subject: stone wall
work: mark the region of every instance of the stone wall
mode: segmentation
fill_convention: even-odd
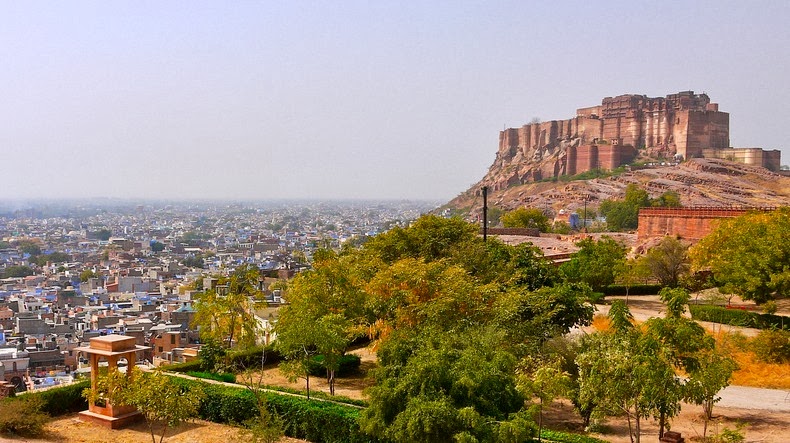
[[[755,166],[763,167],[769,170],[776,172],[780,171],[781,161],[781,151],[777,150],[765,150],[758,148],[731,148],[727,149],[702,149],[702,156],[706,158],[716,158],[733,161]]]
[[[766,211],[772,210],[775,208],[737,208],[715,207],[691,207],[689,208],[640,208],[638,218],[638,229],[637,236],[639,240],[670,235],[693,241],[697,241],[714,230],[721,219],[737,217],[751,211],[759,210]]]

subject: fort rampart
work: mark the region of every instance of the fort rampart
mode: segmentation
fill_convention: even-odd
[[[638,218],[638,240],[655,237],[662,237],[668,235],[676,236],[691,241],[698,241],[712,231],[723,218],[734,218],[752,211],[770,211],[776,209],[772,207],[752,208],[708,207],[687,207],[685,208],[640,208]]]

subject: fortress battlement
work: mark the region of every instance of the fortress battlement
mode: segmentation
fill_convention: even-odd
[[[508,185],[564,175],[572,175],[598,168],[611,169],[631,162],[640,153],[650,157],[671,159],[708,158],[720,158],[763,167],[776,172],[780,167],[780,150],[767,151],[759,148],[729,148],[729,113],[720,111],[717,103],[712,103],[707,94],[696,94],[692,91],[683,91],[663,97],[648,97],[644,95],[629,94],[604,98],[600,105],[577,109],[575,118],[525,124],[521,127],[506,129],[500,132],[496,165],[534,163],[536,167],[520,168],[524,173],[509,179]]]

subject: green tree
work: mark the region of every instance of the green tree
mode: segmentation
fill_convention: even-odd
[[[28,254],[32,256],[36,256],[41,254],[41,249],[39,245],[35,242],[30,240],[20,240],[17,244],[17,248],[23,253]]]
[[[3,273],[4,278],[16,278],[29,276],[34,274],[33,269],[27,266],[21,265],[13,265],[7,267]]]
[[[199,329],[202,340],[206,341],[212,339],[224,343],[227,348],[238,347],[245,348],[255,343],[258,324],[254,314],[255,309],[265,306],[264,294],[259,288],[260,272],[255,265],[242,265],[235,269],[228,278],[221,279],[219,283],[226,291],[219,293],[213,289],[196,295],[195,300],[196,313],[192,323]]]
[[[682,242],[675,237],[667,236],[662,239],[660,243],[647,251],[645,255],[641,258],[641,265],[648,270],[653,278],[659,281],[660,284],[667,287],[677,287],[682,279],[688,272],[690,268],[690,261],[688,258],[688,251],[689,245]]]
[[[592,321],[593,307],[587,302],[591,291],[586,284],[562,284],[552,287],[544,287],[534,291],[527,291],[523,289],[514,289],[503,294],[495,301],[492,322],[504,331],[507,345],[517,357],[524,357],[536,351],[549,339],[566,334],[573,328],[589,325]]]
[[[188,256],[184,259],[184,265],[188,267],[198,268],[202,269],[205,266],[203,258],[200,254],[196,255],[192,255]]]
[[[375,255],[386,263],[390,264],[402,258],[420,258],[426,261],[433,261],[449,257],[456,246],[477,236],[479,228],[458,218],[447,219],[432,215],[426,215],[419,218],[407,228],[396,227],[367,241],[363,246],[363,250],[370,254]]]
[[[678,193],[674,191],[667,191],[662,194],[656,199],[651,201],[651,205],[655,207],[680,207],[682,206],[680,198]]]
[[[106,398],[113,404],[134,406],[143,414],[149,427],[152,443],[156,443],[155,435],[155,427],[161,427],[161,433],[159,442],[162,443],[169,428],[174,427],[189,419],[197,416],[203,392],[196,388],[184,389],[174,383],[170,377],[159,371],[146,372],[136,367],[130,377],[113,368],[104,378],[102,385],[112,387],[106,391]],[[97,395],[96,392],[89,395]]]
[[[112,235],[112,231],[108,229],[104,228],[102,228],[95,232],[90,233],[90,237],[96,238],[102,241],[107,241]]]
[[[533,371],[519,374],[517,388],[528,398],[533,396],[538,398],[538,403],[537,407],[538,411],[538,441],[541,441],[540,434],[542,430],[543,409],[558,398],[569,397],[571,390],[571,380],[570,375],[561,368],[559,362],[550,362],[541,365]]]
[[[427,329],[416,335],[411,331],[398,329],[379,349],[379,367],[373,372],[377,384],[370,390],[370,406],[361,412],[360,423],[365,432],[397,442],[458,440],[463,441],[496,441],[496,435],[514,432],[513,421],[524,420],[516,414],[523,407],[524,397],[516,390],[515,373],[516,358],[496,345],[504,339],[500,331],[475,327],[456,334],[444,334],[437,330]],[[526,441],[535,434],[523,421],[519,421],[523,432],[516,441]]]
[[[504,214],[504,211],[500,208],[493,206],[489,207],[487,217],[489,226],[496,226],[500,224],[502,215]]]
[[[636,229],[638,224],[638,214],[639,208],[650,206],[651,202],[649,196],[645,190],[641,189],[638,185],[631,184],[627,186],[624,199],[619,201],[613,200],[606,200],[602,202],[599,209],[602,215],[606,218],[607,225],[611,231],[619,231],[632,229]]]
[[[675,371],[679,372],[692,373],[700,368],[699,354],[713,348],[714,344],[713,340],[698,323],[683,316],[690,297],[687,291],[681,288],[666,288],[661,289],[660,296],[666,307],[666,314],[664,318],[651,318],[646,323],[645,339],[654,342],[657,356]],[[680,410],[680,401],[684,394],[682,385],[676,377],[672,380],[666,380],[664,390],[657,395],[654,400],[654,413],[659,421],[659,436],[662,437],[668,420],[678,414]]]
[[[704,238],[690,250],[693,270],[707,269],[712,271],[715,284],[725,293],[737,294],[744,299],[762,303],[783,295],[790,294],[790,268],[787,264],[790,256],[790,244],[787,240],[790,236],[790,206],[769,212],[759,212],[751,213],[735,218],[722,220],[714,231]]]
[[[549,232],[551,227],[549,219],[540,209],[534,208],[519,208],[502,215],[501,220],[505,228],[533,228],[537,229],[541,232]]]
[[[628,302],[629,292],[631,287],[635,284],[641,281],[645,281],[650,275],[650,270],[645,266],[643,261],[638,259],[627,259],[621,263],[616,272],[616,281],[624,286],[626,290],[625,299],[626,305]]]
[[[708,425],[713,416],[713,406],[722,399],[716,395],[730,384],[732,375],[738,368],[737,363],[725,352],[716,348],[711,348],[698,356],[699,365],[691,374],[685,386],[685,395],[686,401],[702,406],[704,414],[703,439],[706,438]]]
[[[590,285],[594,291],[599,291],[615,282],[616,272],[621,269],[626,259],[626,248],[610,237],[604,236],[597,241],[587,237],[576,244],[581,249],[573,254],[570,261],[560,266],[560,271],[566,280],[573,282],[584,282]]]
[[[151,241],[150,245],[152,252],[161,252],[165,249],[165,245],[162,243],[158,241]]]
[[[91,278],[95,278],[99,276],[99,274],[90,269],[86,269],[81,272],[80,273],[80,281],[84,283],[84,282],[88,282]]]
[[[612,332],[592,334],[588,339],[584,350],[576,359],[579,370],[579,397],[582,404],[595,403],[598,415],[626,414],[631,442],[640,443],[642,421],[652,415],[675,413],[674,405],[679,409],[680,393],[673,369],[661,356],[660,343],[640,330],[629,326],[620,329],[616,329]],[[624,304],[625,311],[626,317],[630,314]]]

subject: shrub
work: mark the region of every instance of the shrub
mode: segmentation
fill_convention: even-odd
[[[186,374],[194,377],[213,380],[228,383],[236,383],[236,378],[235,374],[229,373],[218,373],[204,372],[190,371]]]
[[[229,354],[230,363],[233,370],[239,370],[255,368],[260,368],[262,359],[265,353],[265,364],[267,365],[279,363],[282,358],[279,352],[275,350],[273,345],[258,346],[239,351],[234,351]]]
[[[634,284],[629,287],[619,284],[614,285],[610,285],[604,288],[603,289],[604,294],[608,296],[615,295],[622,296],[626,295],[626,291],[629,296],[634,295],[657,295],[664,286],[657,284]]]
[[[17,435],[29,437],[35,437],[41,435],[49,417],[43,410],[44,402],[41,397],[33,396],[22,396],[18,397],[7,398],[0,401],[0,433],[7,435]]]
[[[360,409],[322,401],[309,400],[299,397],[267,393],[265,395],[267,408],[274,414],[282,418],[285,432],[287,436],[321,442],[363,442],[376,441],[361,432],[357,420]],[[203,383],[199,381],[175,378],[175,382],[187,386],[194,384],[202,384],[205,395],[200,407],[199,414],[201,419],[219,423],[241,424],[259,415],[254,393],[248,389]]]
[[[739,309],[731,309],[719,306],[705,305],[690,305],[689,308],[693,319],[703,321],[707,321],[737,326],[761,329],[769,329],[774,328],[790,330],[790,318],[784,316],[765,314],[760,314]]]
[[[280,353],[273,349],[273,345],[259,346],[237,351],[232,351],[228,353],[229,370],[234,371],[260,367],[262,358],[265,351],[265,361],[266,365],[278,363],[281,359]],[[201,359],[197,359],[186,363],[177,363],[161,367],[166,371],[186,373],[191,371],[202,372],[209,372],[214,371],[214,367],[205,367]]]
[[[213,370],[213,368],[203,368],[202,361],[198,359],[189,362],[181,363],[176,363],[168,365],[163,365],[161,368],[166,371],[171,372],[188,373],[186,372],[194,371],[198,372],[206,370]]]
[[[753,351],[759,360],[771,363],[779,363],[790,362],[790,332],[781,330],[762,330],[751,342]]]
[[[771,315],[776,314],[778,307],[775,301],[767,301],[763,306],[763,313]]]
[[[36,397],[41,399],[42,405],[42,411],[50,415],[54,416],[86,410],[88,406],[87,400],[81,395],[85,389],[90,388],[90,380],[83,381],[61,387],[52,388],[42,391],[25,394],[25,397]]]
[[[548,430],[542,430],[540,435],[542,439],[562,443],[605,443],[605,441],[600,439],[584,435],[567,433],[558,431]]]
[[[340,359],[338,368],[335,372],[335,377],[343,377],[357,373],[361,363],[361,358],[354,354],[345,354]],[[315,376],[326,376],[326,368],[324,364],[324,355],[317,355],[312,357],[309,363],[309,374]]]

